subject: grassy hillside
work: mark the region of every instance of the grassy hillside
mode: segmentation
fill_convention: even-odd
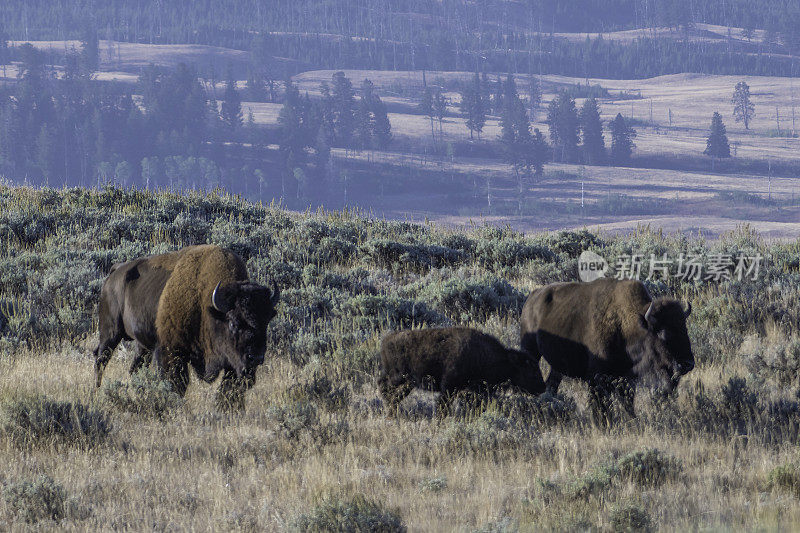
[[[388,529],[516,531],[567,529],[609,530],[641,527],[668,530],[696,528],[793,529],[800,526],[800,462],[798,458],[800,327],[800,243],[769,244],[745,227],[712,243],[644,231],[622,238],[572,231],[528,236],[484,225],[462,233],[425,225],[369,219],[349,212],[293,213],[221,196],[154,194],[117,190],[0,188],[0,461],[7,466],[1,473],[0,529],[18,529],[29,523],[72,529],[306,530],[351,520],[364,528],[382,524]],[[433,416],[434,397],[418,392],[404,402],[398,418],[387,418],[376,388],[377,346],[384,331],[404,327],[467,323],[518,346],[518,313],[526,295],[542,283],[576,279],[576,257],[586,248],[611,260],[624,254],[763,254],[768,260],[757,281],[648,283],[654,295],[671,294],[693,304],[690,332],[698,365],[670,399],[639,398],[637,419],[618,416],[611,428],[596,425],[587,412],[585,385],[566,381],[558,398],[505,395],[472,407],[464,401],[455,416],[440,420]],[[107,370],[105,388],[94,391],[90,353],[96,341],[96,303],[104,274],[112,263],[205,241],[231,247],[246,258],[252,277],[262,282],[275,278],[282,288],[282,304],[269,329],[272,343],[242,415],[224,415],[213,409],[213,387],[192,381],[185,401],[178,400],[148,374],[127,377],[131,347],[121,347]]]

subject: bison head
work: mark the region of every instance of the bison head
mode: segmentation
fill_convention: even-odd
[[[279,290],[274,282],[272,290],[264,286],[244,281],[239,281],[224,285],[218,283],[212,294],[209,309],[211,317],[211,341],[214,352],[223,356],[240,378],[246,369],[251,369],[263,362],[266,349],[267,325],[276,313],[275,308],[279,300]]]
[[[691,312],[691,304],[685,311],[679,301],[662,297],[652,302],[644,315],[639,316],[642,335],[639,342],[633,344],[633,357],[634,363],[633,372],[640,382],[666,392],[671,392],[677,385],[681,377],[694,368],[694,360],[685,321]]]
[[[514,367],[514,372],[511,379],[513,385],[531,394],[539,394],[545,391],[545,385],[539,365],[538,361],[528,353],[516,350],[508,350],[511,363]]]

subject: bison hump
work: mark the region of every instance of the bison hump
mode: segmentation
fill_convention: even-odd
[[[245,265],[241,258],[233,252],[214,245],[199,245],[180,250],[173,270],[160,297],[156,320],[156,327],[159,341],[165,348],[190,350],[202,340],[203,315],[208,313],[211,295],[218,282],[224,284],[247,280],[247,273]]]

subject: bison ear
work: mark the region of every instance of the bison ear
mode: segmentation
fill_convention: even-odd
[[[639,314],[638,317],[639,322],[641,327],[647,330],[650,329],[650,325],[646,317],[646,316]]]

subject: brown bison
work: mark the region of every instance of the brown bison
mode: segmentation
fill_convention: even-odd
[[[103,372],[116,346],[123,340],[135,340],[139,351],[130,369],[132,373],[152,358],[159,369],[179,394],[183,395],[188,384],[190,364],[201,379],[209,383],[223,373],[217,399],[220,407],[243,408],[244,392],[254,384],[256,368],[264,361],[267,325],[274,316],[280,293],[275,285],[272,289],[250,282],[244,262],[233,252],[214,245],[200,245],[185,248],[176,252],[141,258],[113,265],[101,289],[99,308],[99,343],[94,352],[96,385],[100,385]]]
[[[506,348],[494,337],[469,328],[461,327],[409,330],[392,333],[384,338],[381,345],[382,373],[378,380],[381,393],[388,404],[394,407],[415,387],[421,387],[441,392],[438,403],[441,414],[446,413],[449,401],[456,392],[463,390],[483,392],[507,382],[532,394],[538,394],[544,391],[544,383],[536,360],[521,351]]]
[[[521,318],[521,348],[537,358],[544,357],[551,367],[546,383],[548,392],[556,393],[563,375],[589,382],[594,407],[605,415],[607,411],[611,392],[619,392],[629,413],[633,414],[634,386],[638,383],[668,392],[674,389],[681,376],[694,369],[694,361],[686,326],[691,307],[685,310],[678,300],[667,298],[652,299],[644,285],[638,281],[601,278],[590,283],[554,283],[533,291],[524,305]]]

